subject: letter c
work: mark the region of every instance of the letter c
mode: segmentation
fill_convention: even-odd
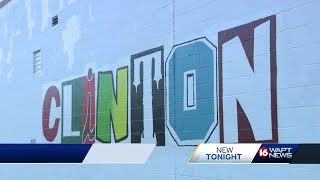
[[[49,126],[50,115],[51,105],[52,99],[54,98],[56,103],[56,107],[60,107],[60,96],[59,91],[56,86],[51,86],[46,92],[43,104],[42,119],[42,125],[43,133],[47,141],[52,142],[56,137],[58,130],[59,126],[60,118],[56,118],[55,121],[54,125],[51,129]]]

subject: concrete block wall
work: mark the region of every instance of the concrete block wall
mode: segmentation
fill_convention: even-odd
[[[146,165],[0,165],[1,176],[5,179],[37,178],[50,179],[206,179],[268,179],[272,178],[319,179],[318,165],[187,165],[189,157],[198,143],[248,142],[295,143],[318,143],[320,139],[319,128],[320,106],[319,91],[320,60],[319,47],[320,17],[317,12],[320,7],[320,0],[247,1],[243,0],[234,1],[212,0],[105,1],[89,0],[48,1],[11,0],[0,9],[0,90],[1,134],[0,143],[29,143],[34,139],[38,143],[156,143],[156,147]],[[33,75],[33,52],[41,50],[41,72]],[[59,18],[59,24],[52,27],[51,20],[57,14]]]

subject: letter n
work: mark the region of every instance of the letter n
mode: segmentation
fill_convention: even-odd
[[[270,16],[259,20],[230,29],[219,32],[218,42],[219,60],[219,108],[220,130],[220,142],[238,142],[242,143],[247,142],[278,142],[277,104],[277,86],[276,39],[276,16]]]
[[[112,71],[100,72],[99,71],[98,78],[97,116],[97,138],[100,142],[109,143],[111,142],[112,129],[115,141],[116,142],[120,142],[128,137],[128,67],[124,67],[117,70],[116,81],[116,89],[114,85],[113,75]]]

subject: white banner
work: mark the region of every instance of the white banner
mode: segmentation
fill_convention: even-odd
[[[259,149],[261,145],[262,144],[200,144],[193,153],[190,158],[189,164],[222,164],[220,163],[227,164],[242,163],[246,164],[250,164],[254,158]]]
[[[156,145],[154,144],[128,144],[122,143],[124,144],[93,144],[82,163],[85,164],[145,164],[147,161],[152,152]]]

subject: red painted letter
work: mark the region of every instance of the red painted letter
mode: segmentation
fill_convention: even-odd
[[[51,86],[46,92],[43,104],[42,123],[43,132],[45,137],[47,141],[52,142],[55,138],[57,134],[59,126],[60,118],[56,118],[55,121],[54,125],[51,129],[49,126],[50,115],[51,105],[52,98],[54,98],[56,102],[56,107],[60,107],[60,98],[59,91],[56,86]]]
[[[95,128],[96,124],[95,119],[96,119],[95,108],[95,75],[96,74],[92,73],[92,69],[90,68],[86,77],[84,77],[83,84],[83,143],[86,144],[90,144],[95,143],[96,132]]]

